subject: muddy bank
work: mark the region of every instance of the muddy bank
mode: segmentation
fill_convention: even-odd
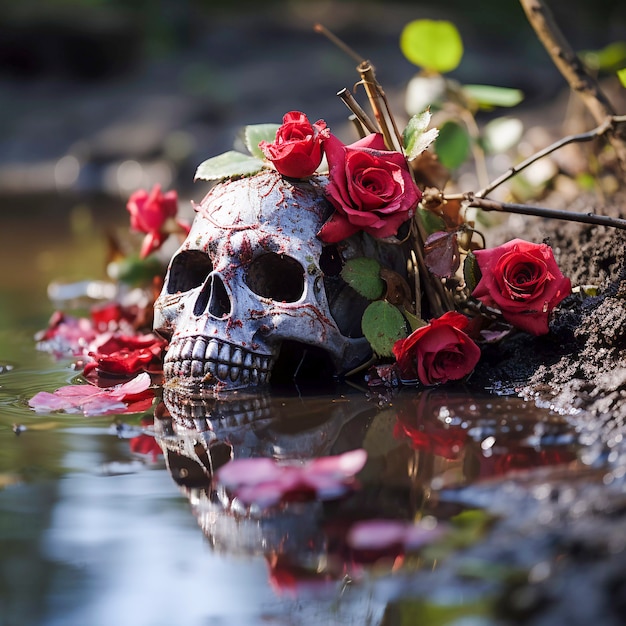
[[[553,247],[560,268],[573,284],[597,286],[597,294],[590,296],[572,295],[562,302],[554,317],[548,336],[532,337],[522,332],[486,349],[471,383],[486,386],[502,393],[514,393],[564,412],[578,433],[583,449],[580,458],[590,470],[581,473],[570,469],[532,471],[495,484],[472,487],[454,496],[504,515],[505,521],[497,525],[488,542],[475,549],[475,555],[492,563],[508,563],[531,568],[523,585],[500,589],[511,623],[623,624],[626,571],[624,529],[626,521],[626,247],[626,231],[571,223],[528,219],[522,232],[504,227],[493,233],[493,246],[515,236],[538,242],[545,241]],[[626,202],[625,194],[617,194],[604,203],[583,195],[567,208],[573,211],[591,211],[615,216],[622,215]],[[515,518],[505,518],[516,510]]]
[[[609,413],[615,425],[623,425],[626,412],[626,301],[626,231],[571,222],[527,219],[524,232],[509,233],[505,227],[493,234],[493,238],[503,241],[516,235],[535,242],[546,241],[553,248],[557,262],[563,273],[571,279],[573,287],[585,287],[589,295],[574,293],[562,302],[551,322],[549,335],[535,338],[521,332],[486,350],[476,379],[497,390],[512,391],[567,412],[579,410],[599,417]],[[575,212],[594,212],[618,217],[626,204],[626,199],[622,192],[601,205],[591,196],[582,196],[565,209]]]

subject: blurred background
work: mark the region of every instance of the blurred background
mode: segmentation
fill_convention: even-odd
[[[520,88],[526,95],[521,108],[533,112],[562,93],[566,85],[535,37],[517,0],[442,0],[432,3],[409,1],[267,0],[263,2],[202,0],[25,0],[0,3],[0,264],[0,285],[5,312],[11,289],[27,284],[42,285],[61,275],[69,280],[97,274],[103,252],[94,235],[114,223],[128,224],[124,204],[131,191],[157,184],[180,191],[182,212],[191,212],[189,198],[199,201],[207,190],[207,182],[192,183],[196,166],[205,159],[232,148],[240,128],[247,123],[279,122],[286,111],[300,109],[313,119],[323,118],[346,143],[354,139],[347,122],[347,110],[335,94],[358,81],[354,60],[312,29],[319,21],[377,67],[377,75],[395,109],[399,122],[406,118],[402,98],[408,80],[420,70],[402,55],[398,41],[404,24],[419,18],[448,19],[457,25],[466,48],[462,63],[451,75],[462,81]],[[621,0],[572,0],[549,3],[562,29],[577,50],[598,49],[613,41],[626,40],[626,4]],[[72,246],[84,262],[63,255]]]
[[[465,58],[456,73],[462,81],[495,84],[523,89],[526,107],[553,96],[564,86],[529,26],[517,0],[482,0],[479,4],[458,0],[442,0],[433,3],[320,0],[267,0],[263,2],[194,0],[23,0],[18,3],[2,3],[0,21],[0,197],[11,199],[96,194],[124,197],[138,187],[159,183],[187,191],[199,162],[230,148],[241,124],[279,121],[286,110],[300,109],[316,120],[322,116],[331,124],[343,123],[347,112],[334,93],[356,82],[355,62],[311,28],[320,21],[376,66],[379,80],[392,96],[401,91],[418,68],[405,59],[397,45],[403,25],[417,18],[451,19],[458,27],[465,43]],[[557,20],[576,49],[595,49],[626,36],[626,6],[619,0],[574,0],[550,3]]]

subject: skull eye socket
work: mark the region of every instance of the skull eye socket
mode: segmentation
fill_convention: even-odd
[[[304,270],[301,264],[295,259],[291,257],[274,253],[268,253],[257,257],[248,266],[244,279],[248,287],[259,296],[278,301],[295,302],[301,298],[304,292]]]
[[[167,294],[173,294],[186,292],[203,284],[209,274],[213,269],[213,265],[210,258],[206,253],[196,250],[187,250],[180,253],[171,262],[167,287]]]

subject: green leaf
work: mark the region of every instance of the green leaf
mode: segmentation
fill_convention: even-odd
[[[429,210],[419,207],[418,208],[418,215],[421,222],[423,224],[426,235],[429,235],[435,232],[446,230],[446,225],[443,218]]]
[[[481,272],[475,256],[472,252],[469,252],[466,257],[464,262],[463,269],[464,279],[469,292],[472,293],[476,287],[481,278]]]
[[[215,157],[210,158],[199,165],[196,171],[195,180],[205,180],[210,181],[251,175],[256,173],[263,169],[264,164],[262,160],[236,151],[229,151]]]
[[[277,124],[272,124],[269,123],[265,124],[247,125],[244,130],[244,138],[246,146],[250,153],[250,154],[263,160],[265,157],[259,146],[260,141],[274,142],[276,138],[276,131],[281,127]]]
[[[493,606],[494,602],[490,597],[486,596],[468,601],[453,602],[446,604],[411,597],[394,600],[386,607],[385,616],[385,623],[401,626],[425,625],[432,626],[450,626],[463,623],[471,624],[475,623],[482,624],[494,623],[493,617],[495,610]]]
[[[345,282],[361,295],[371,300],[375,300],[379,298],[384,294],[385,284],[380,275],[380,264],[374,259],[363,257],[358,257],[347,261],[341,272],[341,276]]]
[[[110,263],[108,267],[109,275],[114,279],[134,287],[151,285],[155,276],[164,276],[166,268],[156,255],[149,255],[146,259],[142,259],[137,255],[132,255]]]
[[[459,32],[454,24],[446,20],[439,21],[423,19],[410,22],[403,29],[400,39],[400,47],[407,60],[427,70],[442,73],[449,72],[458,67],[463,55],[463,45]]]
[[[626,87],[626,68],[624,68],[617,71],[617,74],[622,86]]]
[[[449,121],[440,127],[439,135],[435,143],[435,151],[441,163],[446,167],[450,169],[455,169],[465,162],[469,155],[471,142],[470,138],[465,128],[455,122]]]
[[[396,341],[407,336],[406,322],[401,312],[395,306],[384,300],[378,300],[371,303],[366,309],[363,315],[362,322],[362,329],[365,336],[376,354],[382,357],[389,357],[393,355],[392,348]]]
[[[403,132],[403,143],[407,159],[410,161],[414,159],[418,156],[437,138],[439,131],[435,128],[427,130],[429,124],[432,116],[428,109],[421,113],[413,116],[409,121]]]
[[[587,51],[580,52],[579,55],[590,70],[595,71],[612,72],[623,66],[626,59],[626,41],[616,41],[599,50]]]
[[[404,309],[403,314],[409,323],[410,329],[410,333],[418,329],[427,325],[427,322],[421,318]]]
[[[463,85],[462,90],[467,98],[476,102],[479,107],[489,109],[496,106],[505,107],[512,107],[517,105],[523,100],[524,96],[523,92],[517,89],[493,86],[485,85]]]

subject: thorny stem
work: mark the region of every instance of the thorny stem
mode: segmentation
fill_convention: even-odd
[[[519,0],[532,27],[557,67],[570,86],[572,90],[579,94],[590,113],[599,124],[603,123],[607,118],[615,115],[614,109],[595,79],[587,72],[583,64],[570,45],[555,22],[551,12],[543,0]],[[626,172],[626,143],[625,134],[616,132],[612,128],[613,132],[609,133],[608,138],[615,151],[621,167]]]
[[[626,115],[621,116],[611,116],[606,118],[599,126],[592,130],[584,133],[568,136],[539,151],[520,163],[512,167],[506,172],[497,178],[484,188],[474,194],[476,198],[484,198],[496,188],[514,176],[540,159],[568,144],[586,142],[602,136],[613,129],[616,124],[622,123],[626,122]]]

